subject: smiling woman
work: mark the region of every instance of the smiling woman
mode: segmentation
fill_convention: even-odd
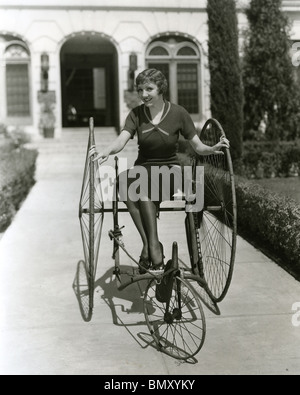
[[[161,71],[151,68],[143,71],[136,77],[136,84],[139,97],[143,103],[130,111],[125,122],[125,126],[116,140],[103,152],[96,155],[94,159],[102,163],[111,155],[119,152],[123,149],[130,139],[137,135],[138,141],[138,156],[134,164],[134,168],[126,171],[119,175],[120,200],[124,201],[141,237],[143,245],[140,258],[140,265],[146,270],[150,269],[154,270],[164,267],[164,257],[163,248],[158,238],[157,219],[157,213],[160,202],[167,200],[173,200],[182,176],[182,170],[177,154],[177,145],[180,133],[190,144],[197,155],[223,154],[221,148],[230,146],[228,140],[222,137],[219,143],[213,146],[209,146],[202,143],[197,134],[195,126],[190,115],[184,107],[171,103],[164,98],[168,88],[167,79]],[[128,191],[132,185],[139,180],[140,174],[144,174],[145,179],[141,184],[147,188],[140,188],[138,199],[132,198]],[[172,171],[172,175],[168,184],[167,191],[162,177],[158,176],[153,181],[153,168],[157,168],[157,174],[161,174],[163,166]],[[95,148],[91,148],[90,155],[95,155]],[[143,173],[137,168],[143,167]]]

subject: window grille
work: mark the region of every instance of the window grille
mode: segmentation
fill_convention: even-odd
[[[29,76],[29,54],[22,44],[12,44],[7,47],[5,54],[6,66],[6,90],[7,112],[7,116],[12,117],[25,117],[30,116],[30,99]]]

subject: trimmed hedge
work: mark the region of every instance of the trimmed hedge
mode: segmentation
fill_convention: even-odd
[[[31,150],[23,148],[20,148],[15,150],[9,151],[1,149],[0,164],[0,232],[5,231],[10,224],[13,217],[35,182],[34,178],[36,166],[36,159],[38,154],[36,150]]]
[[[250,242],[296,278],[300,281],[300,206],[293,200],[286,197],[267,190],[261,186],[253,182],[241,177],[235,177],[235,183],[237,210],[237,233]],[[229,179],[220,172],[218,175],[220,185],[220,189],[225,196],[231,193],[231,188]],[[210,195],[205,193],[205,198],[208,204],[215,205],[210,200]],[[206,172],[206,177],[210,174]]]
[[[286,197],[267,190],[261,186],[240,176],[235,176],[235,180],[237,208],[237,230],[238,234],[247,240],[271,259],[300,281],[300,206],[293,200]],[[220,188],[225,195],[231,193],[231,187],[227,178],[220,173],[219,178],[219,182],[223,184]],[[190,160],[188,152],[178,154],[182,165],[188,165]],[[205,195],[205,199],[210,199],[209,195]]]
[[[0,232],[4,232],[10,224],[16,212],[16,211],[13,205],[9,200],[5,193],[0,190]]]
[[[250,241],[259,248],[267,255],[274,260],[296,278],[300,280],[300,207],[295,201],[270,191],[266,190],[259,185],[247,182],[245,179],[238,177],[236,180],[236,192],[238,216],[238,233]]]

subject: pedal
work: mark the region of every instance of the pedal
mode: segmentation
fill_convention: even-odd
[[[119,227],[114,230],[110,230],[109,233],[108,233],[111,240],[114,238],[119,238],[123,236],[123,235],[121,231],[121,230],[126,227],[124,226],[123,225],[120,229]]]

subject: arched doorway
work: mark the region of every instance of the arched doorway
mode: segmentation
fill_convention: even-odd
[[[71,38],[62,46],[60,59],[61,63],[62,105],[62,115],[63,127],[78,127],[87,126],[90,117],[94,118],[95,126],[113,126],[118,127],[119,122],[118,99],[118,58],[116,49],[110,40],[100,35],[89,33],[85,33]]]

